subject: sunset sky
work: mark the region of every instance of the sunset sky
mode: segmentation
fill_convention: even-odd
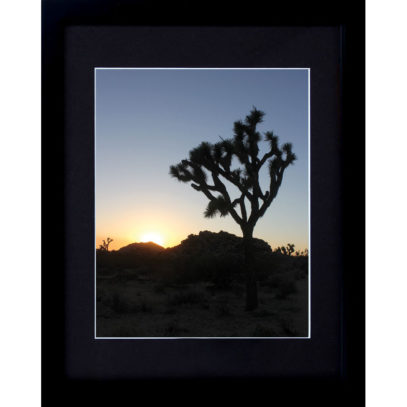
[[[189,185],[170,177],[169,167],[187,157],[190,150],[204,141],[214,143],[223,138],[231,138],[234,121],[244,118],[254,106],[265,112],[264,122],[257,127],[262,132],[273,130],[280,137],[280,144],[291,141],[298,161],[287,168],[278,194],[263,218],[259,219],[254,231],[254,237],[264,239],[273,247],[294,243],[297,249],[308,248],[308,70],[254,70],[95,69],[96,103],[95,115],[96,145],[96,245],[108,236],[114,239],[110,249],[117,249],[130,243],[145,240],[154,240],[166,247],[177,245],[190,234],[205,230],[216,232],[223,230],[241,236],[241,230],[231,217],[206,219],[203,215],[208,199]],[[267,177],[265,172],[261,177],[261,185],[266,185]],[[267,143],[261,143],[260,155],[266,151]]]

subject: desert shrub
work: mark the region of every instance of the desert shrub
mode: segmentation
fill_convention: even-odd
[[[285,256],[291,256],[295,251],[295,245],[290,243],[289,243],[285,246],[278,247],[275,249],[275,253],[278,253]]]
[[[261,309],[261,310],[256,311],[252,314],[256,317],[262,318],[267,317],[273,316],[274,314],[274,313],[265,309]]]
[[[295,273],[296,279],[299,280],[306,278],[308,274],[307,271],[308,270],[304,270],[300,268],[301,269],[297,269]]]
[[[281,319],[280,322],[283,333],[288,336],[299,336],[297,329],[294,326],[293,322],[290,320],[285,319]]]
[[[182,331],[184,331],[186,330],[182,328],[177,321],[171,321],[165,326],[164,331],[164,336],[178,336],[180,335]]]
[[[267,253],[257,257],[255,260],[255,267],[258,280],[261,282],[267,279],[271,276],[283,272],[287,267],[287,262],[291,259],[290,257],[281,255],[273,252],[274,253]]]
[[[243,285],[237,284],[235,284],[231,287],[231,291],[235,296],[240,297],[243,295],[244,295],[246,289]]]
[[[192,305],[197,304],[201,304],[206,301],[206,297],[204,293],[202,291],[196,290],[189,290],[181,292],[180,292],[173,295],[168,299],[168,305],[173,306]]]
[[[215,283],[217,281],[221,282],[225,280],[230,281],[236,280],[245,273],[244,264],[240,255],[233,255],[228,256],[219,256],[216,258],[215,267],[213,271],[213,275],[212,279]]]
[[[308,255],[307,257],[303,256],[299,256],[297,265],[299,269],[300,269],[305,273],[303,274],[308,274],[308,265],[309,267],[308,260]]]
[[[286,299],[289,295],[297,293],[298,289],[294,280],[296,277],[296,275],[281,274],[272,277],[262,282],[262,285],[267,287],[271,293],[275,293],[277,299]]]
[[[220,288],[229,288],[232,282],[240,278],[243,272],[241,257],[237,255],[227,255],[211,254],[205,253],[195,256],[182,256],[174,261],[174,272],[178,281],[186,283],[201,282],[211,282]]]
[[[115,281],[120,282],[125,282],[137,280],[139,279],[140,271],[136,269],[135,269],[125,268],[127,269],[122,269],[118,271],[114,278]]]
[[[108,252],[104,250],[98,250],[100,249],[96,250],[96,262],[97,270],[106,269],[110,268],[112,265],[112,252]]]
[[[281,276],[277,275],[277,276],[272,277],[267,280],[263,282],[263,286],[264,285],[272,289],[275,289],[279,287],[283,282],[283,280]]]
[[[153,311],[153,309],[152,305],[146,302],[143,301],[138,304],[137,303],[136,307],[135,307],[137,311],[143,312],[145,313],[149,313]]]
[[[111,307],[114,312],[122,314],[130,312],[131,307],[129,305],[128,301],[127,301],[121,296],[117,293],[117,292],[113,294],[111,302]]]
[[[136,302],[130,301],[128,299],[116,292],[112,296],[110,303],[110,306],[113,311],[119,314],[123,314],[141,312],[152,312],[154,307],[150,304],[145,301],[140,301]]]
[[[235,278],[233,274],[233,270],[229,268],[225,268],[218,271],[214,273],[212,277],[212,281],[215,286],[217,289],[228,290],[231,286]]]
[[[219,304],[216,311],[217,311],[217,315],[220,317],[224,317],[232,315],[229,304],[227,301],[223,301],[219,303]]]
[[[165,294],[166,290],[166,286],[162,284],[158,284],[154,286],[154,292],[158,294]]]
[[[98,287],[96,297],[97,302],[104,303],[106,302],[108,297],[105,290],[102,289]]]
[[[204,258],[193,256],[189,256],[185,255],[180,257],[173,260],[173,277],[177,282],[182,283],[188,283],[200,281],[208,281],[210,278],[211,262],[211,258]]]
[[[282,281],[278,286],[276,289],[276,298],[281,299],[285,299],[290,295],[295,294],[297,291],[297,287],[294,281]]]

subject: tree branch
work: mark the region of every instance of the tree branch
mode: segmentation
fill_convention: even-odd
[[[190,151],[188,160],[183,160],[178,165],[170,167],[170,174],[182,182],[191,182],[191,186],[196,190],[204,193],[209,200],[208,206],[204,216],[211,217],[218,213],[221,217],[230,214],[241,227],[244,234],[248,231],[252,231],[257,221],[266,211],[276,196],[281,185],[285,169],[295,161],[296,157],[292,150],[292,143],[285,143],[280,150],[278,143],[278,137],[271,132],[264,133],[265,140],[269,142],[269,151],[259,158],[259,148],[258,144],[261,139],[261,135],[256,129],[258,124],[262,122],[264,113],[254,108],[244,121],[235,121],[234,126],[234,137],[214,144],[204,142]],[[270,186],[268,191],[263,192],[259,180],[259,171],[267,161],[269,165]],[[226,180],[239,189],[241,196],[232,201],[225,184]],[[233,157],[237,158],[242,166],[234,170],[230,170]],[[250,215],[245,204],[245,197],[250,204]],[[212,177],[213,185],[207,181],[209,172]],[[235,208],[239,203],[240,209],[240,217]],[[220,195],[213,195],[216,190]]]
[[[242,219],[237,213],[234,208],[228,192],[225,186],[220,180],[217,174],[213,172],[212,176],[215,186],[217,186],[225,199],[230,206],[230,210],[229,211],[234,220],[240,225],[242,224]]]

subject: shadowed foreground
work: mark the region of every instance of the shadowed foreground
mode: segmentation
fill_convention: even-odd
[[[265,241],[255,239],[256,261],[256,272],[259,283],[259,307],[254,311],[245,311],[245,279],[241,238],[225,232],[200,232],[200,235],[191,235],[178,246],[166,249],[152,243],[135,243],[113,252],[97,250],[97,337],[293,337],[308,337],[308,255],[291,256],[273,252]]]

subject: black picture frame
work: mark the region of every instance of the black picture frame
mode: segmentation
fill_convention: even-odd
[[[222,3],[195,3],[197,14],[188,4],[133,1],[73,1],[43,0],[42,65],[42,265],[42,352],[43,404],[70,404],[84,405],[88,402],[101,405],[135,400],[143,394],[152,397],[183,397],[187,387],[203,400],[213,402],[213,391],[217,391],[223,401],[233,402],[268,397],[288,405],[341,405],[350,402],[364,406],[365,361],[364,182],[364,113],[365,105],[364,62],[364,3],[335,2],[326,7],[316,2],[294,5],[269,5],[273,13],[265,13],[267,4],[258,2],[243,5]],[[335,271],[331,280],[326,276],[320,281],[335,286],[338,309],[338,322],[329,340],[323,335],[312,338],[316,349],[326,349],[325,358],[316,359],[314,351],[264,341],[232,342],[225,340],[210,342],[208,346],[193,340],[174,343],[144,341],[140,342],[118,341],[114,344],[97,342],[89,334],[93,329],[81,315],[93,315],[87,294],[93,296],[93,254],[88,249],[93,242],[89,234],[93,229],[93,162],[91,158],[93,146],[93,105],[88,103],[71,104],[72,99],[89,101],[94,92],[89,76],[77,77],[75,68],[87,65],[89,57],[103,57],[109,65],[168,66],[216,66],[233,67],[239,61],[256,66],[270,64],[268,57],[277,49],[281,52],[273,63],[278,66],[290,60],[293,67],[312,55],[315,65],[329,63],[330,44],[322,33],[333,33],[337,36],[338,71],[330,73],[340,78],[329,94],[338,99],[338,109],[325,115],[311,112],[311,126],[333,129],[335,136],[329,135],[311,147],[311,157],[320,157],[319,161],[312,163],[311,185],[320,185],[311,198],[313,230],[318,243],[312,242],[316,269],[331,266]],[[315,311],[317,327],[323,332],[323,321],[329,321],[332,303],[315,300],[319,306]],[[130,47],[125,33],[133,27],[140,28],[138,42]],[[321,68],[320,87],[326,89],[333,85]],[[335,361],[335,368],[330,371],[324,364],[327,359]],[[110,37],[109,27],[121,28],[115,38]],[[245,59],[238,59],[242,48],[246,53]],[[282,361],[293,368],[281,370]],[[289,48],[279,46],[288,40]],[[225,52],[227,45],[235,52]]]

